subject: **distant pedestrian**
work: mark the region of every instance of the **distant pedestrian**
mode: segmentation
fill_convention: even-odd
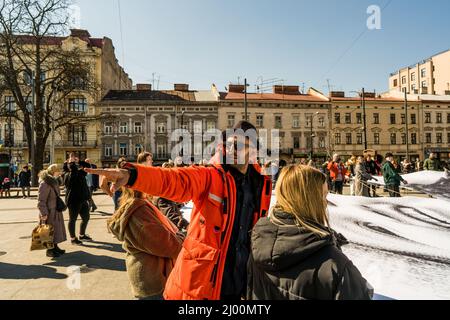
[[[95,191],[94,180],[94,175],[90,174],[87,174],[86,176],[86,180],[90,194],[89,204],[89,208],[91,212],[95,212],[97,209],[97,207],[93,199],[94,189]],[[94,169],[90,159],[86,159],[85,162],[88,166],[88,168],[90,168]]]
[[[431,153],[428,159],[426,159],[423,166],[424,170],[429,171],[443,171],[443,168],[441,162],[437,157],[436,153]]]
[[[70,171],[66,174],[64,183],[66,188],[66,201],[69,211],[69,222],[68,227],[71,239],[71,243],[74,245],[82,245],[82,240],[89,241],[93,240],[85,233],[90,219],[89,204],[90,194],[86,179],[87,173],[82,169],[87,167],[88,165],[79,165],[75,162],[71,162],[68,166]],[[80,235],[77,239],[75,230],[78,217],[79,215],[82,220],[80,227]]]
[[[381,171],[381,166],[379,166],[372,156],[371,154],[367,154],[363,162],[364,165],[368,174],[372,176],[376,176],[380,175]],[[377,190],[377,186],[375,185],[371,185],[369,189],[369,197],[370,196],[375,197],[373,198],[378,197],[376,192]],[[372,192],[371,194],[370,192],[371,190]]]
[[[355,171],[355,196],[370,197],[370,187],[368,183],[368,181],[375,179],[371,174],[367,172],[367,167],[365,161],[363,157],[358,157],[356,162]]]
[[[382,168],[385,185],[389,193],[390,197],[400,197],[400,188],[399,188],[401,183],[408,184],[408,182],[401,177],[399,173],[395,169],[394,164],[394,158],[392,153],[386,153],[386,161]]]
[[[67,240],[63,214],[63,213],[57,210],[57,202],[60,195],[60,185],[58,177],[60,176],[61,172],[57,165],[51,165],[48,169],[40,172],[39,177],[38,208],[40,213],[39,217],[40,221],[44,221],[48,224],[53,226],[54,234],[54,249],[47,250],[46,254],[49,257],[58,257],[66,252],[57,245]]]
[[[1,181],[0,192],[0,197],[3,197],[3,194],[5,194],[5,197],[10,198],[11,196],[10,190],[11,188],[11,182],[9,178],[7,177],[6,176],[2,182]]]
[[[349,172],[347,170],[343,164],[341,159],[339,155],[337,154],[336,153],[333,157],[333,161],[328,165],[328,170],[330,171],[330,175],[332,182],[333,189],[334,193],[342,195],[343,193],[343,188],[344,184],[348,179]]]
[[[22,189],[23,199],[31,197],[31,173],[28,166],[24,166],[22,170],[19,175],[19,180],[20,188]],[[27,194],[24,192],[27,191]]]

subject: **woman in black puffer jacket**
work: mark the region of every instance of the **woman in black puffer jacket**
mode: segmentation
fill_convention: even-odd
[[[373,290],[357,269],[341,250],[341,246],[347,243],[346,239],[329,228],[327,213],[327,200],[328,188],[326,178],[320,171],[307,166],[291,166],[284,169],[276,186],[277,203],[270,217],[261,219],[254,228],[252,235],[252,248],[248,266],[248,290],[247,299],[254,300],[366,300],[373,298]]]

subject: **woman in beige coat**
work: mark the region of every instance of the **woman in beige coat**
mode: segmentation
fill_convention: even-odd
[[[38,208],[40,212],[40,221],[53,226],[54,232],[54,249],[47,250],[47,257],[58,257],[66,252],[61,249],[57,245],[67,240],[63,214],[57,211],[57,199],[60,195],[60,183],[59,181],[60,171],[57,165],[51,165],[48,169],[40,172],[39,179]]]
[[[369,186],[367,182],[371,180],[376,180],[372,175],[368,173],[365,164],[364,160],[362,157],[358,157],[355,168],[355,195],[357,196],[370,197],[369,189],[370,190]]]

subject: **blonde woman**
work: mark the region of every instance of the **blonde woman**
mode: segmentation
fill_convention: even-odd
[[[55,164],[48,167],[48,169],[44,170],[39,173],[39,182],[40,182],[38,194],[38,207],[40,214],[39,219],[47,224],[52,225],[54,229],[54,242],[55,246],[54,249],[48,250],[46,251],[47,256],[55,258],[65,253],[65,250],[60,249],[58,245],[59,244],[67,240],[63,214],[57,210],[57,202],[60,195],[60,183],[59,178],[61,174],[59,166]]]
[[[135,297],[140,300],[161,300],[167,279],[172,270],[175,261],[182,247],[183,237],[178,231],[177,227],[166,218],[148,199],[143,193],[124,188],[120,200],[120,207],[108,222],[108,228],[112,234],[116,236],[119,241],[123,242],[123,248],[127,252],[126,259],[127,272]]]
[[[344,300],[371,299],[372,293],[369,285],[349,259],[341,251],[340,246],[346,243],[345,238],[332,230],[329,226],[329,220],[327,214],[327,202],[328,188],[325,175],[311,167],[294,165],[283,169],[276,187],[277,201],[270,218],[264,218],[259,221],[252,232],[252,240],[251,253],[248,266],[248,293],[247,298],[251,300],[302,300],[306,299],[321,300]]]

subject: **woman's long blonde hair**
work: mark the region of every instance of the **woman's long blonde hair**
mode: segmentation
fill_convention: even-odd
[[[328,235],[326,229],[329,225],[329,221],[327,213],[327,204],[324,200],[324,195],[323,186],[326,182],[326,176],[318,170],[308,166],[300,165],[292,165],[283,169],[278,180],[276,187],[276,193],[277,201],[272,213],[271,217],[271,221],[277,224],[282,224],[280,220],[273,214],[275,212],[284,212],[294,216],[297,226],[302,227],[315,233],[322,236]],[[325,227],[324,230],[313,225],[311,222]]]

